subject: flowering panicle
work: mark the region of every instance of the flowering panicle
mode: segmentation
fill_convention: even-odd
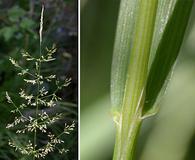
[[[42,55],[41,53],[39,57],[34,57],[29,53],[23,50],[21,54],[24,60],[28,61],[34,65],[35,65],[35,68],[31,70],[25,68],[12,58],[9,58],[10,61],[19,71],[18,75],[22,77],[26,85],[24,86],[29,86],[35,90],[35,92],[28,92],[22,88],[18,94],[22,101],[21,105],[16,105],[10,96],[8,92],[6,92],[6,96],[7,102],[11,104],[15,108],[11,110],[11,113],[16,115],[14,121],[8,124],[6,128],[16,130],[16,133],[18,136],[22,134],[30,134],[34,133],[34,137],[27,142],[19,145],[12,140],[9,141],[9,145],[14,148],[22,154],[32,156],[35,158],[46,158],[47,154],[57,149],[60,153],[65,153],[69,150],[63,148],[61,149],[55,147],[60,144],[65,142],[60,138],[64,135],[69,134],[73,129],[74,131],[75,123],[69,124],[65,124],[64,129],[61,134],[56,136],[51,133],[51,129],[49,129],[49,126],[55,123],[64,117],[62,113],[51,114],[47,113],[46,109],[50,107],[55,107],[58,101],[63,100],[58,96],[56,95],[58,91],[67,86],[71,83],[71,78],[66,78],[64,82],[60,82],[55,74],[46,75],[42,75],[41,68],[42,63],[48,63],[55,60],[54,55],[57,50],[56,45],[53,45],[49,50],[46,46],[46,54]],[[40,147],[37,143],[38,141],[37,135],[38,133],[45,134],[48,140],[41,143]],[[42,41],[43,15],[44,7],[41,12],[40,35],[40,46]],[[51,93],[45,85],[46,84],[55,83],[56,89]],[[34,112],[30,114],[26,114],[26,110],[34,108]]]

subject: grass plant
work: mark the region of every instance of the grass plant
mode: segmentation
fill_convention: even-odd
[[[42,66],[56,60],[54,54],[57,50],[56,46],[54,45],[50,48],[46,48],[43,52],[42,40],[44,9],[44,4],[42,7],[40,22],[39,38],[40,40],[40,52],[37,56],[33,56],[26,51],[21,51],[22,61],[17,61],[10,57],[10,61],[19,73],[17,74],[23,78],[24,85],[32,89],[28,90],[24,88],[19,91],[19,96],[21,100],[21,104],[17,105],[7,91],[6,96],[7,102],[11,104],[13,108],[11,112],[15,117],[13,122],[9,123],[6,128],[11,129],[16,131],[16,136],[10,139],[9,145],[22,154],[29,157],[28,159],[36,159],[45,158],[48,154],[57,150],[60,154],[68,152],[68,149],[60,146],[59,145],[64,143],[62,136],[70,134],[70,132],[74,130],[75,125],[74,121],[68,125],[66,122],[60,134],[56,135],[52,132],[51,125],[57,125],[61,119],[63,119],[65,115],[62,113],[49,113],[48,107],[53,109],[57,106],[58,102],[62,101],[61,97],[59,97],[57,93],[63,88],[68,86],[71,82],[71,78],[64,78],[63,80],[59,79],[55,74],[44,75],[42,71]],[[33,69],[24,68],[21,63],[29,63],[33,66]],[[43,135],[46,137],[44,141],[39,139],[39,135]],[[48,86],[52,86],[56,86],[54,91],[49,90]],[[29,135],[29,139],[27,138],[23,139],[23,135]],[[32,112],[27,112],[28,109],[32,110]]]
[[[141,0],[122,0],[120,6],[113,58],[111,82],[111,91],[112,111],[116,129],[116,139],[113,160],[133,160],[136,141],[142,121],[148,117],[156,114],[158,110],[158,103],[165,90],[170,77],[182,43],[193,3],[193,0],[147,0],[149,1]]]

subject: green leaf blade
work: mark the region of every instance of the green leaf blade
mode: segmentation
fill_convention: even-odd
[[[114,110],[118,110],[118,112],[121,108],[120,107],[122,104],[123,98],[126,79],[126,75],[129,61],[129,53],[131,49],[132,45],[133,27],[134,29],[138,1],[131,0],[127,1],[126,0],[122,0],[120,6],[120,13],[119,13],[117,29],[116,34],[114,49],[112,66],[111,79],[111,101],[113,109]]]
[[[166,87],[168,74],[169,75],[171,73],[172,69],[173,66],[179,53],[180,47],[182,43],[184,35],[187,25],[190,14],[191,9],[193,4],[193,0],[188,0],[186,1],[182,0],[177,0],[172,14],[164,30],[162,37],[160,41],[155,55],[149,72],[147,84],[146,89],[146,95],[145,104],[143,110],[143,114],[150,112],[155,109],[155,103],[158,102],[157,99],[161,92],[165,91],[161,89]]]

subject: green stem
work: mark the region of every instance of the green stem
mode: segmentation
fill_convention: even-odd
[[[37,82],[37,89],[36,104],[36,109],[35,116],[37,120],[38,117],[39,106],[38,101],[39,97],[40,83],[40,77],[41,65],[41,61],[39,61],[38,65],[38,69],[37,73],[38,77]],[[36,147],[37,135],[37,130],[35,127],[34,136],[34,151],[36,151]],[[42,46],[40,42],[40,57],[41,59],[42,51]],[[35,156],[34,155],[34,160],[35,160]]]
[[[122,140],[121,135],[121,130],[119,129],[117,129],[116,137],[116,141],[115,145],[114,152],[113,160],[132,160],[134,155],[134,152],[136,144],[138,133],[142,122],[139,118],[135,118],[135,121],[131,123],[131,130],[129,130],[129,135],[126,137],[129,137],[125,140],[129,143],[126,144],[128,144],[125,148],[125,150],[121,151],[121,138]]]
[[[39,96],[40,85],[40,81],[41,65],[41,60],[38,62],[37,75],[38,76],[37,83],[37,89],[36,104],[36,111],[35,115],[36,119],[38,118],[38,114],[39,106],[38,102]],[[40,28],[39,32],[40,36],[40,46],[39,59],[41,59],[42,54],[42,37],[43,21],[44,5],[42,5],[42,8],[40,22]],[[37,130],[35,127],[34,136],[34,152],[36,152],[36,146],[37,142],[36,144],[37,138]],[[34,156],[34,160],[35,160],[35,155],[32,156]]]
[[[113,160],[132,160],[136,142],[136,138],[138,134],[142,119],[142,110],[145,98],[145,88],[147,79],[148,69],[148,63],[150,54],[150,50],[154,28],[158,0],[136,0],[137,5],[135,21],[132,39],[132,46],[130,50],[130,58],[128,66],[124,93],[121,112],[120,110],[118,120],[116,128],[117,128],[116,142]],[[129,0],[122,0],[121,5],[128,4]],[[120,15],[121,14],[128,11],[124,11],[122,7]],[[124,24],[118,23],[119,27]],[[124,8],[128,10],[128,6]],[[121,20],[124,16],[120,16]]]

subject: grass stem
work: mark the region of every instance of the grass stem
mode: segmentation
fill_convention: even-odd
[[[122,109],[118,119],[116,143],[113,160],[133,160],[133,151],[135,146],[136,140],[141,123],[141,115],[142,109],[144,102],[145,90],[144,90],[147,80],[148,64],[150,52],[150,48],[152,41],[153,32],[158,0],[149,0],[147,1],[143,0],[139,0],[138,5],[133,34],[133,42],[132,46],[130,50],[130,57],[129,64],[127,70],[127,77],[125,85],[124,96],[122,104]],[[127,3],[128,0],[124,0],[120,3]],[[121,23],[117,25],[122,25]]]

